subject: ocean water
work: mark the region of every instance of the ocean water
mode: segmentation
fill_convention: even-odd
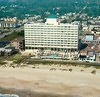
[[[18,95],[12,94],[0,94],[0,97],[20,97]]]

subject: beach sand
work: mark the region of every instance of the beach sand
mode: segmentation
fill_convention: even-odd
[[[75,66],[64,67],[64,66],[59,67],[51,66],[52,67],[44,66],[40,65],[35,68],[23,67],[25,68],[12,68],[8,67],[4,68],[0,68],[0,93],[8,93],[17,94],[21,97],[100,97],[100,71],[99,69],[97,70],[93,68],[73,67]],[[92,69],[93,70],[96,70],[96,74],[91,74]],[[72,72],[69,71],[70,67],[72,70]],[[85,71],[80,71],[83,70]]]

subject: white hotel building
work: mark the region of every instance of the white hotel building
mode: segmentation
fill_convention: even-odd
[[[64,52],[62,53],[71,52],[77,52],[78,50],[78,25],[69,24],[65,24],[57,22],[57,19],[55,18],[47,18],[46,22],[44,23],[29,23],[24,25],[25,35],[25,45],[26,51],[33,51],[34,53],[34,50],[39,49],[46,51],[44,50],[46,50],[58,52]]]

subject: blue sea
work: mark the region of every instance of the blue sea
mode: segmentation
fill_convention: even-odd
[[[20,97],[18,95],[12,94],[0,94],[0,97]]]

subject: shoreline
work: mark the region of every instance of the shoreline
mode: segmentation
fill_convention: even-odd
[[[19,89],[9,88],[4,88],[0,87],[0,93],[5,94],[11,94],[18,95],[20,97],[77,97],[73,95],[68,95],[54,94],[48,93],[36,92],[23,89]]]

